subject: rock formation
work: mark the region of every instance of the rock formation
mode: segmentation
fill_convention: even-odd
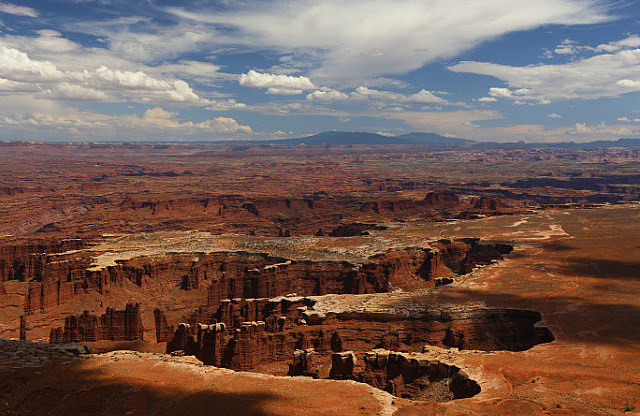
[[[379,349],[364,353],[365,369],[356,378],[360,381],[389,392],[395,396],[419,400],[442,401],[472,397],[480,392],[480,386],[457,367],[446,364],[425,354],[409,354]]]
[[[92,315],[87,311],[78,316],[72,315],[65,318],[65,323],[64,328],[54,328],[51,330],[50,343],[68,343],[93,342],[103,340],[120,341],[143,340],[143,334],[142,321],[139,304],[127,304],[126,309],[118,311],[111,308],[107,308],[106,313],[99,317]]]
[[[173,337],[174,329],[173,325],[169,326],[167,322],[166,317],[163,311],[157,308],[154,311],[154,319],[156,331],[156,339],[158,343],[171,341]]]
[[[333,379],[344,380],[349,380],[354,379],[354,371],[357,360],[355,354],[351,351],[347,351],[343,352],[334,352],[331,356],[331,360],[332,364],[329,377]]]
[[[27,334],[26,325],[26,319],[24,315],[21,315],[20,318],[20,326],[19,339],[22,341],[26,340],[27,338],[26,332]]]
[[[296,349],[293,354],[293,361],[289,366],[288,376],[309,376],[317,379],[319,375],[319,370],[317,366],[317,355],[312,347],[305,349]]]

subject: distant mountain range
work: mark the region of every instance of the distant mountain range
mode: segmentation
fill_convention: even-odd
[[[514,142],[509,143],[487,142],[481,142],[467,139],[447,137],[433,133],[415,132],[397,136],[388,136],[375,133],[363,132],[330,131],[299,138],[270,140],[266,141],[246,141],[218,142],[229,144],[249,146],[258,145],[307,145],[311,146],[328,145],[415,145],[445,149],[479,148],[513,149],[520,148],[560,148],[580,150],[585,149],[620,147],[629,148],[640,148],[640,139],[624,138],[614,141],[595,141],[583,143],[568,142],[550,143],[536,143]]]
[[[314,145],[356,145],[360,144],[373,145],[408,144],[439,145],[469,146],[477,142],[470,140],[446,137],[433,133],[424,133],[418,132],[410,133],[398,136],[390,136],[373,133],[363,132],[353,132],[331,131],[305,137],[273,141],[270,143],[293,145],[299,144]]]

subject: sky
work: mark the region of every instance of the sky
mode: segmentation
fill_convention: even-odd
[[[260,140],[299,137],[330,130],[374,132],[391,136],[420,131],[483,141],[510,142],[540,142],[614,140],[624,137],[640,137],[640,1],[562,0],[301,0],[136,0],[28,0],[11,2],[0,0],[0,140],[87,141],[172,141]]]

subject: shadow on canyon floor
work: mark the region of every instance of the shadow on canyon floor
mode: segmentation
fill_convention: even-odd
[[[88,415],[151,415],[155,416],[220,414],[221,415],[250,415],[267,416],[272,414],[261,409],[264,402],[285,399],[269,393],[237,387],[234,394],[215,392],[215,385],[205,386],[193,385],[190,380],[162,380],[163,373],[156,374],[154,366],[149,364],[145,374],[136,373],[132,370],[130,375],[107,373],[97,369],[84,369],[81,361],[71,365],[61,365],[49,364],[43,367],[12,369],[0,368],[0,415]]]
[[[596,299],[581,298],[563,295],[546,296],[524,295],[519,295],[508,293],[492,293],[476,290],[450,287],[425,297],[425,305],[444,304],[461,305],[484,302],[490,307],[534,310],[542,313],[542,324],[550,329],[556,339],[589,344],[616,345],[640,346],[640,333],[637,329],[640,325],[640,305],[621,303],[598,303]]]
[[[568,264],[560,269],[562,273],[580,276],[608,279],[627,279],[640,281],[640,262],[633,262],[617,260],[601,259],[596,259],[584,257],[571,257],[567,259]]]

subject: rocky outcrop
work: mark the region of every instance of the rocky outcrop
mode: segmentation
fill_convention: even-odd
[[[122,286],[127,280],[142,288],[151,281],[175,282],[185,290],[207,289],[207,306],[211,309],[218,308],[224,299],[245,298],[270,298],[294,293],[303,296],[331,294],[363,294],[389,291],[392,287],[408,290],[435,286],[450,282],[452,272],[447,267],[458,273],[467,273],[475,264],[484,264],[502,257],[503,250],[498,246],[480,243],[475,238],[454,241],[440,240],[434,248],[411,248],[393,251],[372,257],[364,264],[333,261],[296,261],[257,253],[235,252],[221,252],[198,255],[186,254],[150,258],[138,257],[104,267],[91,267],[91,253],[70,251],[63,253],[31,255],[29,267],[17,274],[29,281],[24,303],[25,315],[49,312],[81,293],[93,292],[104,293],[111,285]],[[11,275],[15,278],[15,269]]]
[[[26,319],[24,315],[21,315],[20,318],[20,322],[19,339],[22,341],[26,340],[27,338],[26,332],[27,334],[26,325]]]
[[[447,191],[438,191],[436,192],[429,192],[425,197],[423,201],[426,205],[431,206],[454,206],[460,204],[460,200],[457,194]]]
[[[334,228],[328,235],[332,237],[343,237],[358,236],[363,235],[368,233],[367,230],[384,230],[386,227],[379,226],[374,224],[354,223],[350,224],[345,224]]]
[[[473,201],[473,208],[477,210],[486,211],[496,211],[508,207],[502,200],[498,198],[486,197],[481,197]]]
[[[364,353],[365,369],[355,377],[359,381],[366,383],[380,389],[387,391],[395,396],[417,400],[442,401],[472,397],[480,392],[480,386],[458,367],[444,363],[425,354],[409,354],[379,349]]]
[[[174,332],[174,325],[169,326],[167,322],[166,317],[163,311],[157,308],[154,311],[154,320],[156,331],[156,339],[158,343],[163,342],[167,342],[172,340]]]
[[[34,281],[30,281],[25,299],[24,309],[26,314],[32,314],[38,312],[45,312],[50,311],[66,301],[72,298],[75,293],[75,283],[67,281],[60,281],[47,280],[40,282]]]
[[[85,242],[77,239],[67,239],[58,241],[49,241],[18,243],[0,245],[0,282],[12,280],[28,281],[32,279],[41,280],[43,272],[43,265],[46,259],[45,253],[60,253],[79,249],[85,246]]]
[[[217,308],[224,299],[243,298],[267,298],[294,293],[300,296],[322,295],[331,293],[340,294],[360,294],[386,292],[391,286],[409,289],[434,287],[436,277],[448,277],[451,271],[447,270],[436,250],[417,248],[402,249],[371,257],[369,263],[359,264],[325,261],[318,262],[304,261],[294,261],[277,258],[264,257],[252,263],[247,263],[248,257],[232,264],[230,260],[238,260],[240,253],[228,254],[229,259],[222,259],[207,276],[210,280],[208,288],[208,308]]]
[[[50,337],[50,343],[89,342],[93,342],[102,340],[121,341],[143,340],[143,328],[139,304],[127,304],[126,309],[118,311],[111,308],[107,308],[106,313],[99,317],[91,314],[87,311],[78,316],[72,315],[65,318],[65,323],[64,328],[56,328],[52,329]]]
[[[346,351],[344,352],[334,352],[331,356],[331,360],[332,364],[329,377],[332,379],[343,380],[349,380],[354,379],[354,371],[357,360],[353,351]]]
[[[318,355],[313,348],[309,348],[305,349],[296,349],[293,354],[293,361],[289,366],[288,376],[307,376],[315,378],[319,377],[319,371],[317,363],[317,359]]]
[[[250,370],[264,363],[287,361],[294,355],[295,360],[290,366],[290,372],[313,376],[322,358],[345,350],[362,352],[377,348],[405,351],[420,351],[425,344],[443,347],[456,347],[462,349],[522,351],[539,343],[553,341],[553,336],[548,329],[534,325],[540,320],[540,314],[534,311],[474,307],[452,308],[428,308],[414,315],[407,315],[405,310],[392,313],[350,312],[325,314],[305,308],[294,309],[282,325],[274,325],[261,320],[240,322],[232,320],[230,325],[211,321],[195,324],[181,323],[173,336],[173,340],[167,344],[167,353],[181,350],[213,365],[240,370]],[[347,377],[344,368],[336,362],[335,377]],[[232,304],[248,309],[251,301],[235,300]],[[314,356],[310,358],[311,351],[304,354],[296,351],[312,348]],[[207,315],[198,315],[204,319]]]
[[[504,255],[508,254],[513,250],[513,246],[506,244],[492,244],[484,242],[477,238],[461,238],[456,240],[444,239],[439,240],[432,245],[438,249],[443,263],[454,272],[461,275],[469,273],[475,266],[489,264],[494,261],[502,260]]]

